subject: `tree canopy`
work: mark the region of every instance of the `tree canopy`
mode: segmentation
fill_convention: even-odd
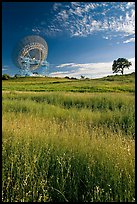
[[[2,80],[7,80],[11,77],[7,74],[3,74],[2,76]]]
[[[123,76],[123,74],[124,68],[128,68],[129,70],[129,67],[133,64],[126,59],[124,58],[118,58],[118,59],[113,61],[112,69],[113,73],[121,72]]]

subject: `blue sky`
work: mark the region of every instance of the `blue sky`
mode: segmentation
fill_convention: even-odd
[[[19,72],[19,68],[16,68],[12,61],[11,56],[14,47],[19,40],[28,35],[39,35],[45,39],[48,45],[48,53],[47,60],[49,64],[49,69],[45,72],[50,76],[66,77],[66,76],[79,78],[82,75],[91,78],[96,78],[114,74],[112,73],[112,64],[114,60],[120,57],[129,59],[132,63],[132,67],[125,69],[125,73],[130,73],[135,71],[135,2],[3,2],[2,5],[2,74],[6,73],[13,75]],[[40,74],[45,71],[42,67],[37,70]]]

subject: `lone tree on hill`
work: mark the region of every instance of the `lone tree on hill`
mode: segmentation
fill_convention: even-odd
[[[123,74],[124,68],[128,68],[129,70],[129,67],[133,64],[126,59],[124,58],[118,58],[118,59],[113,61],[113,63],[112,67],[113,73],[121,72],[123,76]]]

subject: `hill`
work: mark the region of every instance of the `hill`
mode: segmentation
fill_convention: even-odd
[[[135,90],[135,73],[130,73],[132,74],[122,75],[109,76],[105,77],[96,79],[78,79],[76,80],[75,78],[71,79],[66,78],[48,77],[24,77],[10,78],[7,80],[3,80],[2,83],[2,90],[5,91],[26,91],[41,92],[54,91],[85,92],[119,92],[123,91],[130,92],[134,92]]]

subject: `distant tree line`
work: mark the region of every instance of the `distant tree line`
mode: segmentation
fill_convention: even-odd
[[[73,77],[71,77],[65,76],[66,79],[77,80],[77,78]]]

